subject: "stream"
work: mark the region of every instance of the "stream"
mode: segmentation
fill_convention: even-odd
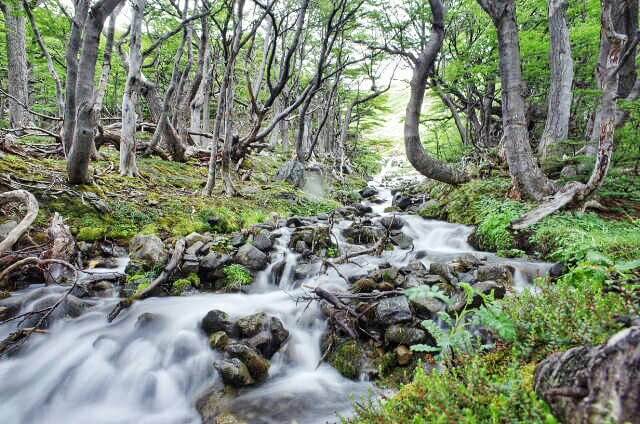
[[[379,389],[364,378],[357,382],[345,378],[321,359],[320,339],[327,323],[315,301],[310,306],[298,299],[318,284],[327,289],[347,289],[347,283],[330,267],[327,272],[296,280],[294,271],[299,255],[287,247],[293,229],[281,227],[267,268],[259,273],[247,293],[219,294],[204,293],[177,297],[152,298],[137,302],[110,324],[105,318],[117,300],[117,296],[90,299],[92,306],[76,318],[56,320],[48,330],[49,335],[34,335],[17,355],[0,361],[0,415],[2,422],[16,424],[47,423],[197,423],[201,420],[194,403],[207,388],[220,382],[213,365],[219,354],[209,348],[209,341],[199,328],[200,320],[211,309],[223,310],[235,318],[262,311],[280,318],[290,333],[287,345],[272,358],[267,380],[262,384],[241,389],[229,407],[231,413],[241,421],[252,423],[316,423],[335,422],[351,413],[354,400],[378,395]],[[424,219],[414,214],[403,214],[404,226],[402,231],[413,239],[414,249],[394,249],[377,256],[364,255],[353,259],[352,263],[338,266],[347,277],[375,270],[382,262],[400,267],[418,258],[427,266],[434,261],[447,261],[469,252],[486,257],[488,262],[504,262],[513,265],[515,290],[529,286],[535,277],[547,273],[550,264],[500,258],[490,253],[478,253],[466,242],[472,227]],[[11,296],[22,303],[21,312],[35,309],[42,296],[59,296],[64,288],[33,286]],[[367,203],[373,210],[373,220],[388,215],[384,211],[392,202],[390,182],[384,175],[394,167],[390,165],[371,184],[379,190],[379,203]],[[349,244],[341,232],[352,222],[345,220],[336,222],[332,230],[342,252],[357,251],[363,247]],[[273,283],[272,266],[285,259],[285,269],[279,286]],[[139,317],[147,312],[160,316],[152,326],[141,325]],[[0,338],[5,337],[16,328],[6,324],[0,328]]]

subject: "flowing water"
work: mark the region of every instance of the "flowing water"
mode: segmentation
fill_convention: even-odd
[[[265,312],[279,317],[291,335],[286,347],[272,359],[268,379],[261,385],[241,390],[230,408],[237,417],[252,423],[321,423],[338,421],[338,415],[349,415],[354,399],[377,394],[371,382],[349,380],[321,361],[320,338],[326,324],[317,306],[298,299],[314,286],[346,288],[346,284],[334,270],[299,281],[292,279],[298,256],[286,248],[291,232],[290,228],[282,228],[270,263],[286,259],[286,266],[279,287],[274,284],[270,266],[257,277],[248,294],[201,294],[179,297],[154,298],[137,302],[112,323],[107,323],[106,316],[116,302],[117,298],[95,299],[92,307],[78,318],[58,320],[49,329],[49,335],[34,335],[18,355],[0,361],[0,420],[4,423],[152,423],[157,424],[196,423],[201,421],[194,405],[200,394],[219,379],[213,366],[217,354],[209,348],[207,339],[199,329],[199,322],[209,310],[218,309],[225,311],[235,318],[258,312]],[[404,215],[404,232],[414,239],[414,249],[386,251],[381,257],[361,256],[339,268],[345,275],[364,274],[384,261],[399,266],[419,256],[424,263],[453,259],[463,253],[475,251],[466,243],[471,227],[423,219],[415,215]],[[525,287],[533,278],[546,272],[549,264],[500,259],[489,253],[481,253],[491,261],[507,261],[516,269],[516,287]],[[30,288],[14,296],[23,301],[22,311],[33,310],[43,290],[49,290],[51,296],[59,296],[63,288]],[[371,205],[380,216],[391,201],[391,194],[380,178],[371,183],[379,187],[383,203]],[[334,231],[342,252],[363,248],[349,245],[339,232],[351,223],[342,221],[335,224]],[[150,326],[141,324],[137,319],[146,312],[161,317]],[[0,337],[4,338],[13,328],[0,325]]]

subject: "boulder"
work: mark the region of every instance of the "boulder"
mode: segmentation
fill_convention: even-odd
[[[440,300],[429,297],[416,297],[409,301],[410,305],[418,316],[422,318],[427,319],[436,317],[439,312],[446,310],[446,304]]]
[[[136,235],[130,243],[129,250],[130,248],[129,256],[133,260],[142,262],[151,267],[164,264],[167,258],[167,252],[164,244],[160,238],[154,235]]]
[[[229,244],[234,248],[238,248],[244,244],[245,244],[246,240],[247,239],[245,235],[241,233],[234,233],[229,240]]]
[[[259,271],[265,269],[268,264],[268,259],[267,255],[252,245],[250,244],[244,244],[238,251],[235,256],[235,261],[251,270],[255,271]]]
[[[243,337],[250,337],[254,336],[267,327],[269,323],[269,320],[266,313],[260,312],[241,318],[235,322],[235,327],[239,334]]]
[[[253,237],[252,243],[256,248],[265,253],[268,253],[273,247],[273,243],[267,231],[262,231]]]
[[[556,262],[550,267],[549,272],[549,276],[552,278],[556,279],[560,277],[566,273],[567,269],[566,265],[560,262]]]
[[[316,253],[322,249],[327,249],[333,245],[328,225],[315,225],[313,226],[309,226],[297,227],[295,231],[292,234],[289,243],[289,247],[298,249],[299,242],[303,240],[308,250],[311,246]]]
[[[411,345],[420,343],[424,343],[427,339],[427,333],[421,329],[395,324],[388,327],[385,332],[385,343],[389,345]]]
[[[373,244],[385,236],[385,230],[378,226],[370,225],[366,225],[359,223],[353,223],[351,226],[343,230],[343,234],[351,244]]]
[[[198,242],[201,243],[200,246],[204,245],[207,242],[211,240],[211,236],[204,235],[194,232],[191,233],[185,237],[185,241],[187,248],[191,248],[194,244]]]
[[[247,340],[247,343],[259,351],[265,358],[270,359],[276,352],[280,350],[289,337],[289,332],[285,328],[281,320],[275,317],[270,317],[269,326]]]
[[[359,203],[352,205],[355,209],[355,213],[356,215],[361,217],[373,211],[372,207],[370,206]]]
[[[226,347],[230,341],[230,339],[226,332],[222,331],[218,331],[210,335],[209,339],[210,347],[213,349],[224,350]]]
[[[511,266],[503,264],[488,264],[478,267],[476,273],[476,277],[478,281],[494,281],[509,287],[513,282],[513,269]]]
[[[207,335],[211,335],[219,331],[230,333],[233,327],[231,321],[229,320],[229,316],[226,312],[218,310],[210,310],[206,315],[201,322],[201,328]]]
[[[413,248],[413,239],[405,233],[399,231],[390,235],[391,242],[399,248],[404,250]]]
[[[218,370],[225,384],[232,386],[237,388],[253,384],[254,381],[246,365],[238,358],[232,358],[228,359],[216,362],[215,366]]]
[[[534,388],[537,394],[549,404],[555,416],[562,422],[571,424],[596,423],[640,423],[640,347],[640,327],[632,327],[623,330],[611,337],[605,344],[593,347],[583,346],[573,348],[565,352],[554,353],[541,362],[536,368]]]
[[[199,264],[201,269],[205,271],[213,271],[223,267],[230,264],[232,260],[231,256],[214,252],[212,252],[201,258]]]
[[[375,311],[376,320],[383,325],[388,325],[411,321],[413,317],[409,304],[405,296],[397,296],[395,297],[384,298],[378,302]]]
[[[400,230],[406,224],[403,220],[397,216],[393,215],[390,216],[386,216],[380,219],[379,224],[384,228],[388,230]]]
[[[285,162],[281,168],[277,171],[276,179],[286,181],[299,188],[301,188],[304,186],[305,174],[305,168],[303,163],[299,161],[294,160],[290,160]]]
[[[359,191],[359,193],[362,197],[363,198],[369,198],[378,194],[378,190],[374,187],[372,186],[368,186]]]

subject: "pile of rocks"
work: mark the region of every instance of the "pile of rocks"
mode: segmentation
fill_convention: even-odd
[[[470,254],[465,254],[450,262],[432,262],[428,268],[418,259],[401,268],[384,264],[368,275],[351,283],[352,299],[344,298],[345,306],[341,308],[331,304],[324,299],[321,303],[322,310],[330,320],[343,319],[342,325],[331,325],[325,337],[325,348],[331,344],[334,353],[344,347],[345,342],[353,343],[353,333],[357,334],[359,349],[350,348],[349,352],[356,352],[357,358],[350,358],[350,362],[362,364],[362,370],[368,368],[375,374],[375,367],[367,367],[380,349],[394,354],[397,365],[407,365],[412,359],[411,345],[422,343],[435,346],[435,339],[421,326],[422,320],[437,319],[440,312],[455,314],[466,308],[476,308],[483,304],[483,295],[491,294],[496,298],[503,298],[513,282],[513,268],[507,264],[487,263],[486,259]],[[439,296],[407,296],[407,289],[429,287],[432,294],[437,287]],[[474,290],[473,298],[469,299],[461,283],[468,283]],[[357,323],[340,309],[351,309],[358,316]],[[340,326],[352,324],[353,330],[351,335]],[[358,376],[350,369],[345,375],[353,378]],[[333,343],[327,343],[328,339],[333,339]]]
[[[224,355],[223,359],[219,360],[215,364],[225,384],[234,387],[248,386],[266,379],[270,365],[268,360],[284,345],[289,336],[289,332],[285,328],[281,320],[263,313],[258,313],[241,318],[233,322],[225,312],[218,310],[213,310],[208,312],[201,322],[201,328],[209,338],[211,347]]]

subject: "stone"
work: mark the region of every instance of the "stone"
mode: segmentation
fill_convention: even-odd
[[[243,337],[251,337],[255,335],[267,327],[269,321],[266,313],[260,312],[241,318],[235,322],[235,326],[239,333]]]
[[[181,267],[181,271],[186,275],[193,274],[191,273],[195,273],[197,274],[199,270],[199,262],[197,261],[187,260],[189,261],[184,261]]]
[[[162,317],[161,315],[149,312],[146,312],[139,315],[134,326],[138,329],[151,330],[157,330],[162,324]]]
[[[193,246],[196,242],[198,242],[202,243],[201,245],[211,240],[210,236],[203,235],[199,233],[193,232],[191,233],[185,237],[185,241],[187,248],[189,248]]]
[[[292,217],[288,218],[285,224],[286,227],[292,228],[296,228],[304,226],[304,222],[298,217],[294,216]]]
[[[439,312],[446,310],[446,304],[440,300],[429,297],[416,297],[409,301],[410,305],[418,316],[425,319],[435,318]]]
[[[564,352],[553,353],[539,364],[536,369],[534,387],[537,394],[548,403],[556,417],[562,422],[570,424],[595,423],[640,423],[640,347],[640,327],[635,326],[620,331],[609,339],[605,344],[597,346],[579,346]]]
[[[193,243],[192,243],[190,247],[185,250],[185,255],[197,256],[200,249],[204,246],[204,242],[202,241],[197,241]]]
[[[379,224],[384,228],[388,230],[399,230],[404,227],[405,223],[400,217],[393,215],[389,216],[386,216],[380,219]]]
[[[395,324],[388,327],[385,332],[385,343],[389,345],[411,345],[425,342],[427,339],[427,333],[423,330],[416,328]]]
[[[413,202],[411,198],[398,193],[393,197],[392,202],[392,206],[396,207],[401,210],[404,211],[408,209],[412,204]]]
[[[258,249],[264,253],[268,253],[273,247],[273,243],[269,236],[268,232],[264,231],[254,236],[252,244]]]
[[[222,331],[217,331],[210,335],[209,341],[211,348],[221,350],[225,349],[230,340],[230,339],[226,332]]]
[[[154,235],[137,235],[132,240],[129,247],[130,251],[129,255],[132,260],[140,261],[151,267],[164,264],[167,259],[167,252],[164,244],[160,238]]]
[[[349,242],[353,244],[373,244],[385,236],[385,230],[378,226],[368,225],[364,225],[360,223],[354,223],[342,232]]]
[[[487,264],[479,267],[476,272],[476,277],[478,281],[495,281],[506,286],[512,285],[513,281],[513,269],[511,266],[503,264]]]
[[[413,246],[413,239],[403,232],[399,232],[391,235],[390,238],[391,242],[399,248],[403,250],[411,249]]]
[[[400,366],[404,366],[408,365],[411,361],[413,354],[412,352],[407,346],[403,345],[399,345],[395,350],[397,361]]]
[[[273,279],[273,283],[277,286],[279,286],[282,280],[286,266],[286,261],[287,260],[283,259],[273,265],[271,269],[271,276]]]
[[[225,359],[216,363],[215,366],[218,369],[225,384],[232,386],[237,388],[253,384],[254,381],[246,365],[238,358],[232,358],[228,359]]]
[[[560,262],[557,262],[553,264],[549,270],[549,276],[552,278],[556,279],[560,277],[566,273],[567,269],[566,265]]]
[[[308,278],[312,276],[317,275],[320,270],[320,264],[316,262],[317,263],[302,263],[295,265],[294,276],[295,280],[300,280]]]
[[[267,377],[269,368],[269,362],[256,351],[255,349],[248,345],[243,343],[232,342],[226,346],[225,351],[230,357],[240,359],[246,366],[252,378],[257,381],[262,381]]]
[[[361,217],[373,211],[372,207],[364,204],[363,204],[358,203],[352,206],[355,208],[355,213],[356,215]]]
[[[283,165],[278,171],[275,178],[278,180],[286,181],[299,188],[301,188],[304,186],[305,176],[305,168],[303,163],[299,161],[295,160],[289,160],[283,164]]]
[[[376,319],[379,323],[387,325],[410,321],[412,320],[413,316],[406,297],[404,296],[397,296],[395,297],[383,298],[378,303],[375,310],[375,315]]]
[[[233,327],[228,315],[226,312],[218,310],[210,310],[205,316],[202,321],[200,325],[205,334],[210,335],[219,331],[230,333]]]
[[[296,229],[291,236],[289,243],[289,248],[296,247],[299,241],[304,241],[307,247],[313,247],[314,253],[332,246],[331,236],[327,225],[315,225],[313,226],[308,226],[296,228]]]
[[[367,293],[371,292],[376,289],[377,285],[376,281],[370,278],[361,278],[354,282],[351,289],[355,293]]]
[[[379,193],[377,189],[372,186],[368,186],[359,191],[359,193],[362,197],[363,198],[369,198],[378,194]]]
[[[267,255],[255,247],[249,244],[244,244],[238,251],[235,256],[235,261],[251,270],[258,271],[262,270],[266,268],[268,264],[268,259]]]
[[[299,254],[304,254],[308,252],[310,250],[306,242],[302,240],[298,240],[295,244],[294,251]]]
[[[205,256],[200,259],[200,268],[206,271],[213,271],[222,267],[228,265],[232,262],[231,256],[224,254],[220,254],[215,252],[211,252]]]
[[[229,240],[229,244],[235,248],[238,248],[244,244],[245,244],[246,240],[246,236],[244,234],[240,233],[234,233]]]
[[[456,271],[463,272],[467,272],[483,264],[474,254],[466,253],[456,259],[454,267]]]
[[[471,307],[480,307],[483,303],[483,299],[481,295],[488,295],[493,294],[494,299],[501,299],[505,296],[506,292],[506,288],[502,285],[499,284],[494,281],[482,281],[472,285],[473,289],[477,293],[472,300]]]

